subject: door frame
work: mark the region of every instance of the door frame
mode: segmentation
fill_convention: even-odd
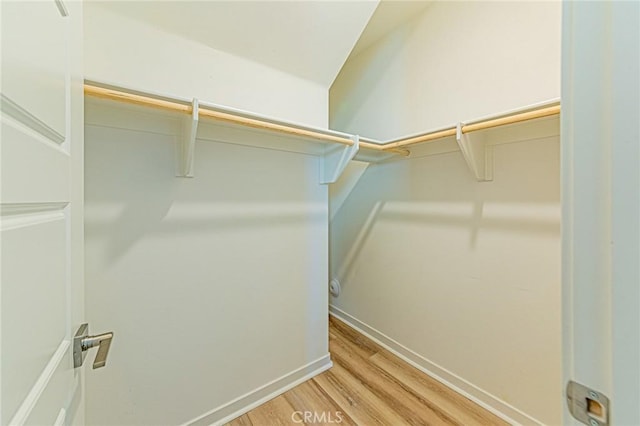
[[[563,390],[571,379],[606,395],[610,399],[609,424],[631,425],[640,423],[640,263],[640,124],[640,89],[638,76],[640,72],[640,2],[580,2],[568,1],[563,3],[562,97],[561,139],[562,153],[562,210]],[[563,423],[569,425],[581,424],[570,415],[565,399]]]

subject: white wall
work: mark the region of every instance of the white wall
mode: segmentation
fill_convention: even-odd
[[[332,219],[330,233],[331,275],[340,278],[344,293],[331,301],[336,312],[403,353],[407,357],[482,402],[517,421],[527,423],[561,424],[561,335],[559,131],[556,118],[554,136],[532,136],[538,124],[509,130],[514,143],[495,146],[493,182],[476,183],[452,139],[432,144],[434,155],[424,148],[415,148],[412,159],[370,165]],[[559,97],[560,3],[484,2],[436,2],[421,15],[347,62],[331,90],[331,128],[387,139],[431,129]]]
[[[86,236],[87,316],[93,331],[113,330],[115,335],[107,368],[90,373],[87,378],[87,424],[179,424],[190,421],[207,422],[218,420],[317,370],[328,367],[327,295],[328,233],[327,188],[318,184],[318,158],[301,153],[261,149],[265,135],[255,132],[243,133],[241,142],[256,146],[229,144],[224,134],[238,140],[237,130],[204,122],[199,125],[194,179],[175,178],[175,146],[181,131],[179,118],[134,108],[88,101],[86,120]],[[93,1],[85,6],[85,75],[87,79],[173,96],[204,100],[304,124],[327,127],[327,88],[209,47],[115,13]]]
[[[180,122],[173,118],[95,101],[86,102],[86,236],[87,316],[93,331],[113,330],[115,335],[106,368],[87,374],[87,424],[132,425],[183,424],[285,375],[290,376],[263,391],[213,413],[207,420],[214,421],[317,368],[328,366],[327,298],[328,228],[327,187],[318,184],[318,158],[309,155],[203,140],[214,138],[222,131],[202,123],[196,147],[195,178],[176,178],[174,153]],[[261,134],[245,133],[246,140],[259,139]]]
[[[117,14],[95,2],[86,2],[84,14],[85,36],[85,78],[144,91],[187,98],[196,97],[201,100],[242,109],[282,119],[326,128],[328,94],[325,86],[302,79],[268,67],[166,32],[145,23]]]
[[[331,223],[331,275],[340,278],[343,293],[330,302],[336,307],[405,346],[425,359],[425,365],[434,371],[433,364],[476,386],[473,396],[493,404],[483,391],[546,424],[558,424],[560,420],[560,265],[559,152],[558,137],[495,147],[495,181],[479,184],[472,178],[460,154],[456,152],[369,167]]]
[[[330,127],[385,140],[441,127],[520,107],[560,96],[560,54],[561,6],[559,2],[534,2],[442,1],[431,4],[425,12],[392,32],[373,46],[347,61],[330,91]]]

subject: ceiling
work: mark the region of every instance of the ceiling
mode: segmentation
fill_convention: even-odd
[[[354,1],[199,1],[174,0],[170,1],[123,1],[95,2],[111,11],[206,45],[212,48],[224,51],[318,83],[328,88],[334,80],[378,5],[378,0]]]
[[[434,0],[381,0],[378,6],[352,51],[350,56],[355,56],[365,50],[388,33],[402,24],[420,15]]]

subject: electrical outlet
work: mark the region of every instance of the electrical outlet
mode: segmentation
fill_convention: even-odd
[[[330,293],[333,297],[337,297],[340,295],[341,291],[341,286],[339,280],[335,278],[330,281],[329,286]]]

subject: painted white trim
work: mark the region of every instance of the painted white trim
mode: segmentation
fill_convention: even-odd
[[[70,340],[63,340],[59,345],[57,349],[49,361],[41,374],[9,423],[9,425],[23,425],[25,423],[42,394],[48,385],[55,372],[64,358],[70,345]]]
[[[543,101],[516,108],[505,110],[501,112],[467,120],[461,120],[460,122],[467,125],[500,118],[541,108],[560,105],[561,101],[560,98],[554,98]],[[416,133],[408,134],[388,140],[377,143],[388,144],[424,135],[425,134],[433,133],[450,129],[456,125],[448,125],[430,129]]]
[[[28,204],[4,204],[0,205],[0,230],[5,231],[25,227],[38,225],[54,221],[66,219],[65,210],[68,203],[30,203]]]
[[[329,313],[364,335],[368,337],[406,362],[497,416],[513,425],[530,424],[542,425],[543,423],[530,416],[453,373],[420,355],[379,331],[333,305],[329,305]]]
[[[312,126],[298,122],[285,120],[245,110],[201,100],[199,100],[199,106],[215,111],[270,123],[274,124],[294,127],[298,129],[322,133],[326,135],[349,138],[353,135],[347,133],[327,128]],[[147,90],[141,91],[134,88],[108,82],[103,80],[100,81],[88,79],[84,80],[85,85],[94,86],[149,97],[190,105],[193,100],[184,97],[161,93]],[[366,140],[376,144],[381,142],[371,139]],[[365,138],[360,138],[363,142]]]
[[[479,135],[485,135],[487,147],[491,147],[517,143],[542,143],[550,141],[558,141],[560,134],[560,119],[556,116],[551,116],[528,121],[475,132]],[[452,153],[461,151],[457,143],[455,136],[451,136],[427,143],[410,146],[411,154],[409,157],[394,156],[390,161],[410,161],[425,157]]]
[[[55,0],[55,3],[62,17],[68,17],[69,15],[68,11],[65,5],[62,0]]]
[[[3,94],[0,94],[0,109],[5,113],[23,125],[36,132],[47,140],[54,142],[59,145],[65,141],[65,136],[61,134],[24,108]]]
[[[172,137],[176,141],[180,140],[182,132],[180,122],[181,114],[174,112],[150,109],[140,105],[126,104],[116,107],[113,101],[96,98],[87,98],[85,105],[85,126],[103,128],[135,131]],[[274,151],[287,152],[318,157],[322,157],[326,149],[326,144],[308,140],[301,144],[301,139],[290,136],[269,134],[257,129],[236,127],[227,123],[205,120],[199,121],[195,143],[210,142],[244,146]],[[175,149],[180,153],[182,148],[178,142]],[[260,137],[251,137],[247,139],[247,135],[254,135]]]
[[[302,383],[331,368],[333,364],[330,358],[330,353],[326,355],[251,391],[233,400],[183,424],[182,426],[213,425],[222,425],[229,422],[262,404],[276,397]]]
[[[537,109],[560,105],[561,105],[561,99],[562,98],[558,97],[553,98],[534,103],[524,106],[505,110],[496,114],[492,114],[472,119],[473,120],[464,121],[464,124],[467,125],[489,120],[501,118],[507,116],[513,115],[530,111]]]
[[[57,417],[53,424],[53,426],[63,426],[65,425],[66,415],[66,410],[63,408],[61,408]]]

